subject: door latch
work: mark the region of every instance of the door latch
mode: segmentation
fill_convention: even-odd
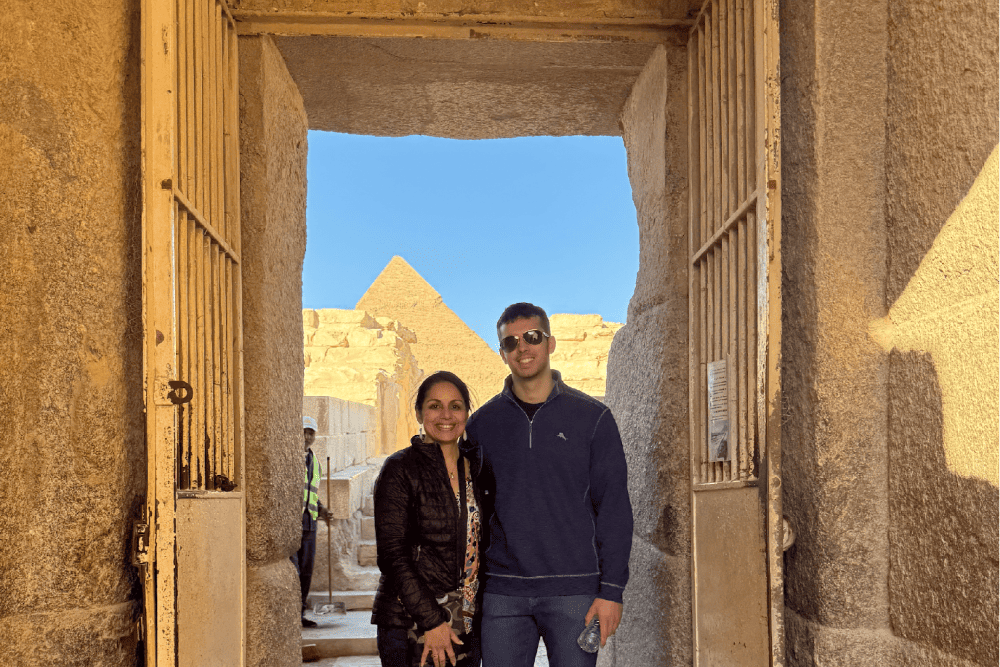
[[[132,565],[138,566],[150,563],[148,547],[149,547],[149,524],[137,521],[133,523],[132,540]]]
[[[168,385],[172,390],[167,394],[167,398],[175,405],[182,405],[191,401],[193,397],[193,388],[188,382],[181,380],[169,380]]]

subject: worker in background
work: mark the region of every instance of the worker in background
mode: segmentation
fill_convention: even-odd
[[[329,525],[330,517],[328,510],[320,501],[318,493],[322,471],[321,466],[311,447],[315,440],[318,422],[312,417],[304,415],[303,420],[305,459],[305,467],[302,518],[302,538],[299,550],[291,558],[298,572],[301,592],[301,627],[316,627],[317,623],[305,617],[307,606],[307,597],[310,589],[316,549],[317,520],[321,518]]]

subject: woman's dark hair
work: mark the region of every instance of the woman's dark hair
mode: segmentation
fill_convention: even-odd
[[[446,382],[452,384],[457,388],[465,403],[466,410],[471,412],[471,406],[470,393],[467,386],[458,376],[451,372],[447,371],[437,371],[424,379],[418,389],[415,404],[415,408],[417,412],[422,412],[422,406],[427,394],[432,387],[438,384]]]

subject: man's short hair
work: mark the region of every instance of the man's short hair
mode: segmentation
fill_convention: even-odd
[[[503,325],[512,323],[520,319],[529,319],[535,317],[539,318],[542,329],[546,334],[551,334],[549,321],[545,310],[533,304],[525,302],[520,302],[508,306],[503,312],[497,322],[497,328],[498,340],[500,337],[500,330]]]

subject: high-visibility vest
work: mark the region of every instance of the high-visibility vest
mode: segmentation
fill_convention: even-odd
[[[308,511],[311,517],[314,521],[318,519],[318,506],[319,500],[318,495],[319,483],[322,473],[320,464],[316,456],[309,450],[307,458],[307,467],[305,471],[304,484],[304,503],[303,512]]]

